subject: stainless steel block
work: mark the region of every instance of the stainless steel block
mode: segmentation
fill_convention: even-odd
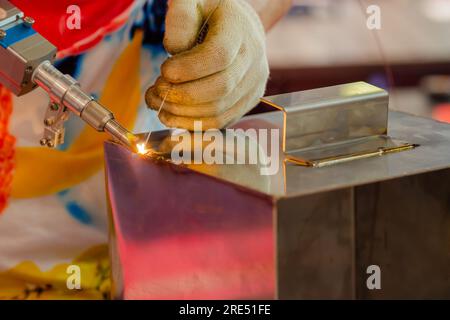
[[[297,166],[286,160],[281,144],[280,171],[274,176],[261,176],[255,165],[176,165],[167,160],[142,158],[113,143],[107,143],[105,148],[107,181],[111,212],[111,237],[115,294],[116,298],[173,299],[235,299],[260,298],[277,299],[353,298],[364,299],[393,298],[450,298],[450,125],[402,113],[389,112],[388,136],[420,146],[407,151],[370,157],[322,167]],[[234,128],[283,129],[283,112],[275,112],[243,118]],[[372,265],[379,266],[381,273],[381,289],[370,290],[367,285],[368,269]],[[161,132],[152,136],[152,144],[159,144],[171,133]]]

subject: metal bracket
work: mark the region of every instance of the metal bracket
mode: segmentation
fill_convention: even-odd
[[[317,167],[411,149],[417,146],[404,141],[399,141],[388,136],[388,114],[389,94],[384,90],[364,82],[353,83],[269,97],[262,98],[262,102],[274,107],[284,112],[283,149],[287,160],[300,165]]]
[[[68,120],[69,116],[69,111],[63,106],[55,102],[50,102],[45,115],[44,126],[45,124],[43,137],[40,141],[41,146],[47,146],[53,148],[64,143],[64,138],[65,132],[64,123]]]

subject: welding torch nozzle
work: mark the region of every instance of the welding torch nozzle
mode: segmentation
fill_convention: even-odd
[[[88,103],[81,113],[80,117],[93,128],[100,132],[106,132],[118,142],[129,148],[134,149],[137,138],[120,124],[117,121],[111,111],[110,111],[93,99],[90,103]]]
[[[104,107],[92,97],[84,92],[80,87],[79,83],[69,75],[64,75],[47,60],[38,66],[34,71],[32,78],[34,82],[42,88],[49,94],[52,101],[66,108],[79,117],[99,132],[107,132],[116,140],[125,146],[134,150],[135,146],[136,137],[117,122],[112,112]]]

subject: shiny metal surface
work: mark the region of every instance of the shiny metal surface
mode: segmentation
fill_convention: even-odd
[[[262,102],[284,111],[283,140],[283,151],[287,155],[286,159],[299,165],[319,167],[344,162],[410,149],[415,146],[407,142],[392,140],[388,135],[388,111],[389,97],[386,91],[364,82],[346,84],[262,98]]]
[[[286,159],[292,163],[307,166],[318,167],[322,167],[350,161],[359,160],[376,156],[380,156],[396,152],[406,151],[414,148],[418,146],[402,141],[396,140],[384,135],[376,136],[355,139],[342,143],[330,144],[325,147],[309,148],[292,152],[286,155]]]
[[[0,47],[0,82],[4,85],[16,95],[19,96],[27,93],[33,90],[36,86],[31,78],[34,70],[41,62],[48,60],[53,60],[54,56],[56,53],[56,48],[41,36],[37,33],[35,34],[16,43],[15,43],[7,48]]]
[[[450,168],[363,185],[279,200],[276,206],[277,242],[278,298],[286,299],[450,299],[450,280],[449,276],[450,264],[449,245],[450,233],[450,189],[448,185],[450,178]],[[370,266],[380,267],[380,289],[372,290],[367,286],[367,281],[372,273],[367,271]]]
[[[104,131],[105,125],[110,121],[114,119],[113,114],[108,110],[97,102],[92,100],[84,107],[81,113],[80,117],[92,127],[98,131]]]
[[[219,180],[167,162],[142,158],[115,144],[106,144],[108,188],[113,225],[112,241],[115,248],[112,252],[115,297],[130,299],[186,299],[275,298],[275,283],[273,211],[273,204],[270,197]]]
[[[419,144],[420,147],[404,152],[393,153],[378,157],[369,158],[318,168],[313,168],[297,166],[287,162],[280,143],[280,169],[276,175],[265,177],[257,174],[257,165],[188,165],[193,170],[214,176],[229,182],[277,197],[291,197],[343,188],[351,186],[366,184],[404,176],[417,174],[450,167],[450,125],[429,119],[414,116],[399,112],[389,112],[389,130],[391,138],[395,141],[407,141],[414,144]],[[232,128],[283,129],[283,112],[272,112],[260,115],[245,117]],[[164,131],[152,134],[150,142],[152,147],[170,157],[170,151],[166,142],[170,137],[171,131]],[[249,172],[255,173],[250,179]]]
[[[80,116],[82,112],[93,99],[91,96],[85,94],[81,89],[78,82],[70,76],[63,74],[50,63],[50,61],[45,61],[36,68],[33,73],[32,80],[42,88],[49,94],[51,101],[55,102],[62,106],[66,107],[77,116]]]
[[[310,170],[290,165],[285,165],[286,185],[285,196],[291,196],[308,194],[338,189],[357,185],[361,185],[443,169],[450,168],[450,125],[398,112],[389,112],[389,131],[391,136],[396,139],[408,141],[421,146],[410,151],[390,154],[382,157],[377,157],[340,164],[333,166]]]
[[[115,298],[176,299],[281,298],[285,299],[338,298],[449,298],[450,291],[448,246],[450,218],[448,178],[450,169],[450,125],[401,113],[391,112],[389,130],[393,137],[419,143],[421,147],[409,151],[368,158],[321,168],[311,168],[285,164],[276,176],[262,177],[253,165],[205,165],[177,166],[164,159],[143,158],[113,143],[107,143],[105,149],[107,185],[111,214],[111,248],[115,293]],[[243,118],[235,128],[282,128],[283,116],[281,111]],[[375,292],[366,290],[367,267],[372,264],[381,265],[383,290]],[[168,131],[152,134],[151,145],[156,148],[167,148]]]
[[[277,265],[278,275],[277,280],[278,298],[283,299],[350,299],[355,298],[355,235],[354,188],[346,188],[338,190],[318,193],[304,196],[281,199],[276,204],[277,259],[273,262]]]
[[[47,108],[45,116],[44,125],[44,133],[40,143],[42,146],[46,146],[52,148],[60,145],[64,143],[65,134],[65,130],[64,123],[68,120],[69,116],[69,111],[63,106],[55,102],[50,102]]]
[[[355,280],[357,297],[364,299],[450,299],[450,170],[446,169],[377,183],[360,187],[355,189],[355,240]],[[368,265],[377,264],[381,268],[382,283],[382,290],[368,290],[366,283],[367,275],[366,270]]]
[[[332,143],[343,142],[353,139],[382,135],[387,133],[389,96],[385,90],[379,88],[363,82],[347,84],[304,91],[263,98],[262,101],[281,110],[285,113],[284,149],[286,153],[309,147],[315,147]]]
[[[0,0],[0,8],[4,10],[5,13],[6,11],[6,16],[2,17],[0,17],[0,29],[1,29],[14,22],[17,20],[17,17],[22,18],[24,17],[24,14],[19,9],[14,6],[8,1],[4,0]]]
[[[44,121],[45,127],[43,136],[40,143],[49,147],[55,147],[64,142],[64,122],[68,119],[67,109],[74,113],[98,131],[106,131],[117,141],[134,151],[134,136],[118,123],[111,112],[102,106],[89,95],[82,91],[77,81],[70,76],[63,74],[53,66],[51,62],[55,58],[57,49],[43,37],[32,29],[35,20],[30,17],[24,18],[23,13],[8,1],[0,0],[0,6],[3,14],[0,18],[0,27],[3,35],[0,41],[0,82],[18,96],[28,93],[40,85],[50,96],[50,102]]]
[[[108,121],[104,126],[104,131],[110,134],[111,137],[119,143],[129,148],[130,150],[135,151],[137,138],[131,133],[127,130],[121,125],[113,118]]]
[[[2,35],[0,39],[0,83],[4,85],[16,95],[19,96],[27,93],[33,90],[36,86],[31,77],[34,70],[42,61],[49,60],[53,60],[57,51],[55,47],[31,28],[34,21],[31,17],[24,18],[23,12],[8,1],[0,0],[0,7],[2,11],[0,18],[0,29]]]

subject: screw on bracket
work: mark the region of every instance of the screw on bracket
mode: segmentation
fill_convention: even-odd
[[[5,38],[7,34],[5,30],[0,29],[0,40],[3,40]]]
[[[40,140],[41,147],[42,146],[46,146],[47,144],[47,142],[48,140],[44,138]]]
[[[32,18],[30,17],[26,17],[24,19],[23,18],[24,26],[28,27],[32,27],[35,22],[36,21]]]

